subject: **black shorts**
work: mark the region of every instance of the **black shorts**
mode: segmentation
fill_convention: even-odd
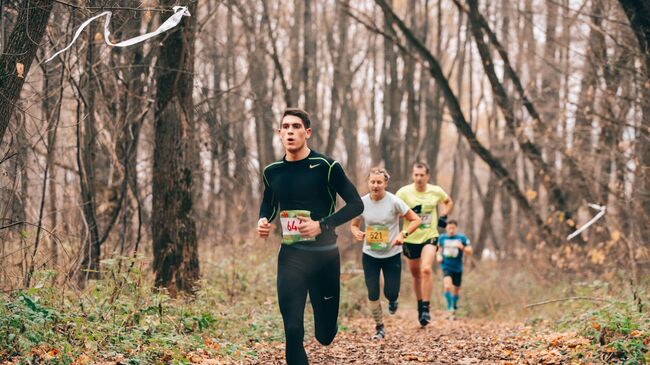
[[[404,256],[410,259],[418,259],[421,257],[421,253],[424,246],[430,244],[437,247],[438,237],[433,238],[429,239],[424,242],[420,244],[406,243],[403,244],[403,250]]]
[[[462,282],[462,272],[454,272],[446,270],[443,270],[443,277],[447,277],[447,276],[451,277],[452,281],[452,284],[457,287],[460,287]]]

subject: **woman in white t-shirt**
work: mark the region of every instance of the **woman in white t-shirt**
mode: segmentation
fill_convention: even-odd
[[[380,275],[383,271],[384,281],[384,295],[389,301],[388,307],[389,313],[394,314],[397,309],[401,275],[401,256],[403,239],[417,229],[420,223],[420,217],[402,200],[386,190],[390,176],[384,168],[375,167],[371,169],[368,178],[369,193],[362,197],[364,211],[362,215],[352,220],[351,230],[356,239],[364,242],[362,263],[363,263],[365,281],[367,288],[371,311],[376,324],[376,332],[372,339],[383,339],[385,335],[380,297]],[[399,222],[403,216],[410,222],[400,233]],[[361,230],[361,220],[365,222],[365,231]]]

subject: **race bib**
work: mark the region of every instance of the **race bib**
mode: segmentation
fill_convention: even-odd
[[[421,213],[419,215],[421,222],[419,228],[422,229],[430,228],[432,223],[433,217],[433,211],[435,207],[434,205],[424,205],[423,204]]]
[[[286,211],[281,211],[279,215],[282,227],[282,244],[292,244],[296,242],[303,241],[315,241],[315,237],[310,238],[301,236],[298,227],[301,222],[297,217],[310,217],[310,211],[304,210],[290,210]]]
[[[390,249],[389,236],[389,231],[387,225],[369,225],[366,229],[366,243],[370,246],[371,250],[378,251],[386,251]]]
[[[454,258],[458,257],[460,251],[456,244],[460,241],[449,241],[445,242],[445,244],[443,248],[443,256],[446,257],[450,258]]]

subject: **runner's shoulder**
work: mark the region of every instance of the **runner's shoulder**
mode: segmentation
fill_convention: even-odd
[[[440,186],[439,185],[427,184],[427,191],[432,193],[441,194],[445,196],[447,196],[447,194],[445,190]]]
[[[402,199],[397,196],[398,195],[392,193],[388,191],[385,192],[387,198],[391,201],[402,201]]]
[[[280,168],[284,165],[284,160],[278,160],[266,166],[263,170],[264,174],[271,172]]]
[[[432,184],[427,184],[426,191],[429,192],[437,192],[441,190],[443,189],[440,186]]]
[[[414,191],[414,184],[409,184],[400,188],[396,193],[397,196],[410,194],[411,193]]]
[[[316,161],[320,161],[324,163],[328,168],[333,166],[334,164],[338,164],[338,161],[335,160],[325,155],[312,150],[308,156],[308,160],[312,163],[316,163]]]

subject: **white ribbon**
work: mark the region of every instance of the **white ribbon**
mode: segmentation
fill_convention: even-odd
[[[106,44],[116,47],[127,47],[144,41],[171,29],[180,23],[183,16],[190,16],[187,6],[174,6],[173,8],[174,14],[158,27],[155,31],[141,35],[135,37],[118,43],[112,43],[110,40],[110,34],[109,25],[112,15],[112,11],[106,11],[91,18],[82,23],[75,33],[74,38],[67,47],[57,52],[45,61],[45,64],[70,48],[75,42],[86,26],[96,19],[105,16],[106,18],[104,24],[104,40]]]
[[[567,240],[570,240],[578,235],[598,220],[605,214],[606,210],[606,206],[602,206],[595,204],[588,204],[589,206],[590,207],[594,209],[599,211],[591,220],[571,234],[567,237]]]

